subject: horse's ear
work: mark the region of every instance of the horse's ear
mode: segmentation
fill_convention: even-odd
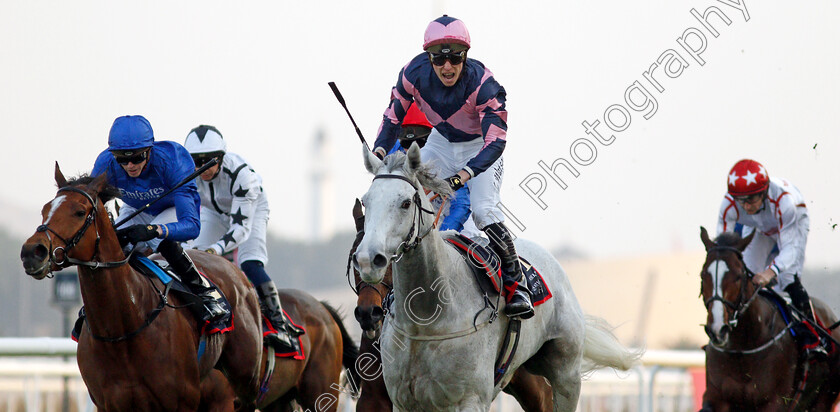
[[[411,172],[413,172],[419,169],[421,165],[421,159],[420,148],[417,142],[413,142],[407,151],[407,164]]]
[[[357,198],[356,198],[352,213],[354,219],[355,225],[357,232],[363,231],[364,227],[364,216],[361,201]]]
[[[704,244],[706,251],[710,250],[711,248],[715,246],[714,242],[711,240],[705,227],[701,226],[700,228],[701,230],[701,239]]]
[[[67,181],[60,169],[58,162],[56,160],[55,165],[55,173],[54,171],[55,180],[57,184],[58,188],[60,188],[64,187],[68,185]]]
[[[365,146],[363,146],[363,150],[364,162],[366,168],[370,173],[375,175],[378,171],[383,165],[383,161],[378,158],[374,153]]]
[[[105,199],[107,196],[107,194],[103,192],[107,185],[107,177],[106,173],[102,173],[95,177],[88,186],[92,190],[101,198],[104,203],[111,199]]]
[[[738,242],[737,247],[742,253],[752,240],[756,232],[753,230],[748,236],[742,239]]]

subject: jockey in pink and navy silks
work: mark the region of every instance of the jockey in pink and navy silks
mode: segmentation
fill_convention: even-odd
[[[396,85],[392,90],[390,104],[385,112],[374,146],[374,153],[382,159],[394,144],[402,122],[411,103],[415,103],[434,127],[421,151],[422,160],[433,164],[439,176],[450,176],[447,180],[454,192],[464,186],[468,186],[473,219],[477,226],[488,235],[492,248],[500,256],[506,299],[505,314],[529,319],[534,313],[525,279],[521,271],[512,236],[504,224],[504,215],[499,207],[501,182],[504,172],[502,154],[506,146],[507,114],[505,108],[506,92],[486,67],[477,60],[467,58],[471,40],[465,24],[460,20],[445,15],[429,23],[424,35],[423,52],[411,60],[400,72]]]
[[[195,294],[201,297],[205,307],[201,315],[206,320],[218,319],[228,314],[218,301],[217,293],[198,272],[192,261],[180,246],[180,242],[194,239],[200,233],[199,207],[200,201],[195,183],[191,181],[174,190],[163,198],[160,196],[194,173],[194,164],[187,150],[178,143],[169,141],[155,141],[151,124],[142,116],[121,116],[115,120],[109,133],[109,147],[98,156],[91,175],[96,176],[106,172],[108,183],[119,189],[123,203],[118,215],[128,216],[152,201],[159,198],[155,203],[123,224],[117,235],[122,245],[134,244],[141,249],[148,248],[161,254]]]
[[[753,239],[743,252],[744,263],[755,275],[752,281],[761,286],[767,286],[774,278],[779,281],[773,288],[778,292],[787,292],[793,304],[800,312],[813,319],[808,293],[800,281],[804,262],[809,226],[809,217],[804,197],[794,185],[782,178],[770,177],[763,165],[754,160],[742,159],[733,166],[728,177],[728,192],[723,199],[718,217],[718,234],[725,232],[738,232],[744,237],[755,231]],[[809,348],[814,354],[825,353],[824,347]]]

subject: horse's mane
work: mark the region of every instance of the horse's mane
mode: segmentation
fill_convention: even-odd
[[[100,200],[104,203],[116,198],[120,198],[120,191],[116,187],[106,183],[102,189],[98,194]],[[67,180],[68,186],[86,186],[93,182],[94,178],[85,173]]]
[[[412,165],[414,175],[423,187],[443,196],[448,196],[452,195],[452,191],[447,182],[443,179],[439,179],[435,173],[431,171],[431,165],[422,163],[416,166]],[[402,152],[396,152],[389,155],[384,158],[384,168],[381,172],[392,173],[396,171],[402,171],[407,176],[411,176],[412,172],[409,169],[409,160],[407,155]]]
[[[742,238],[739,233],[731,232],[724,232],[715,238],[714,243],[718,246],[724,246],[735,247]]]

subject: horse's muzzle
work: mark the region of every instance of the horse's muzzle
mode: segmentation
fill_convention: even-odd
[[[714,331],[711,326],[707,324],[704,329],[712,344],[716,346],[723,346],[728,342],[729,334],[731,329],[728,324],[722,326],[719,331]]]
[[[366,251],[357,250],[352,259],[354,267],[354,269],[358,271],[362,280],[367,283],[374,284],[381,282],[384,277],[389,261],[388,257],[381,253],[370,253]]]
[[[354,312],[354,316],[359,323],[363,331],[370,335],[368,332],[373,332],[374,336],[381,326],[381,322],[384,318],[384,311],[382,307],[378,306],[367,306],[363,307],[357,306]]]
[[[23,267],[27,275],[34,277],[32,278],[40,279],[44,278],[48,272],[50,265],[48,248],[44,245],[38,242],[27,242],[22,246],[20,255]]]

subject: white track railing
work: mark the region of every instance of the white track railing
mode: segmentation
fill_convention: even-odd
[[[662,396],[658,389],[667,386],[681,389],[670,389],[671,393],[677,391],[684,398],[688,397],[686,386],[690,386],[690,379],[685,372],[686,368],[704,367],[706,355],[701,351],[648,350],[642,358],[641,365],[629,373],[617,373],[609,371],[601,371],[591,376],[584,382],[581,400],[581,410],[627,410],[639,412],[693,410],[693,405],[684,405],[685,401],[673,401],[667,406],[656,404]],[[45,399],[39,392],[46,391],[56,392],[61,390],[62,382],[66,377],[74,397],[75,411],[93,411],[93,407],[86,395],[75,360],[76,343],[69,339],[57,338],[0,338],[0,390],[23,390],[22,394],[17,401],[25,403],[25,411],[58,410],[49,408]],[[511,397],[499,397],[491,410],[498,412],[509,412],[521,410]],[[352,402],[344,402],[346,412],[353,410]],[[67,360],[47,359],[56,357],[73,357]],[[7,404],[5,410],[9,411],[18,410]],[[637,400],[628,402],[632,397]]]

